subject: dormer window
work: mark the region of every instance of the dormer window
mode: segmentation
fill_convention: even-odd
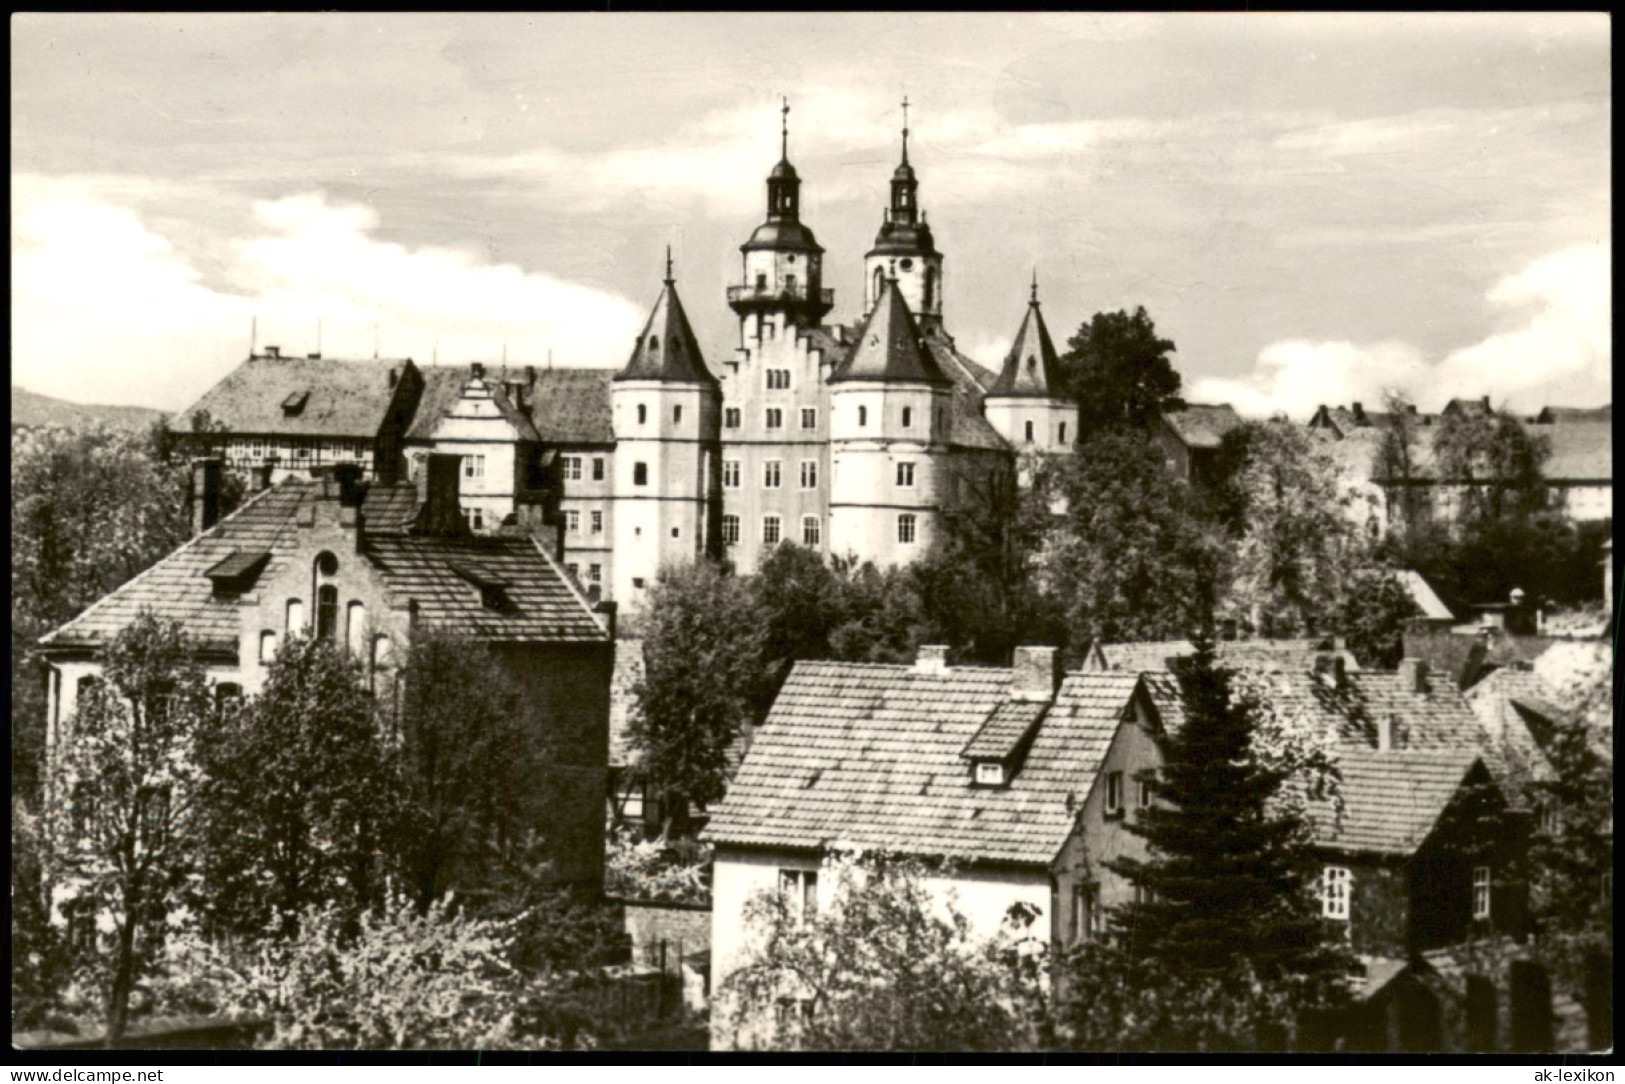
[[[296,416],[300,414],[306,405],[310,394],[309,390],[299,390],[289,394],[282,402],[282,408],[285,416]]]
[[[482,608],[501,613],[513,609],[508,594],[508,583],[497,576],[481,568],[461,562],[450,562],[451,570],[478,589]]]
[[[996,761],[977,761],[974,767],[974,782],[977,787],[990,787],[1003,786],[1007,782],[1005,766],[1001,763]]]
[[[203,573],[212,581],[214,597],[224,599],[233,598],[252,588],[254,582],[269,560],[270,554],[264,551],[244,551],[236,550]]]

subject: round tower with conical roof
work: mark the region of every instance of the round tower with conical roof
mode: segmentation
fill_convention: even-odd
[[[1042,316],[1035,271],[1028,308],[997,379],[984,398],[984,412],[990,423],[1019,453],[1056,453],[1070,450],[1078,439],[1078,407],[1066,394],[1059,359]]]
[[[873,311],[888,282],[894,279],[912,314],[923,331],[934,331],[942,326],[942,291],[943,257],[937,250],[924,211],[919,207],[917,176],[908,159],[907,101],[905,97],[901,160],[892,177],[890,200],[874,244],[865,257],[865,313]]]
[[[830,505],[831,553],[852,554],[882,566],[907,563],[925,552],[936,533],[939,510],[949,499],[948,455],[951,436],[953,384],[922,339],[897,280],[887,278],[875,307],[860,327],[849,355],[830,377],[830,431],[832,470]]]
[[[662,564],[692,560],[716,547],[720,388],[706,364],[676,290],[668,250],[665,286],[633,348],[628,364],[613,377],[611,394],[612,422],[615,439],[612,592],[624,608],[642,604]]]
[[[767,218],[741,247],[743,283],[727,288],[728,303],[740,317],[741,347],[771,335],[783,336],[787,325],[813,327],[833,306],[833,291],[822,288],[822,249],[809,228],[801,222],[799,208],[801,180],[788,158],[788,100],[782,108],[781,158],[767,177]]]

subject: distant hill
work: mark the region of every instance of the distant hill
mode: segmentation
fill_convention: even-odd
[[[75,428],[88,426],[99,422],[110,427],[133,430],[143,429],[165,416],[166,412],[149,408],[129,406],[88,405],[69,402],[32,392],[14,384],[11,388],[11,429],[44,427]]]

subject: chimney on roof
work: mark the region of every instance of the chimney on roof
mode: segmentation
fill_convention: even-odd
[[[1315,675],[1331,689],[1343,689],[1346,684],[1346,662],[1344,656],[1338,651],[1318,653],[1315,657]]]
[[[536,381],[536,369],[534,365],[528,364],[524,366],[525,383],[527,387],[533,387]]]
[[[1032,702],[1049,702],[1053,697],[1058,686],[1060,674],[1057,649],[1053,646],[1028,645],[1015,647],[1009,696],[1012,700]]]
[[[1401,691],[1410,693],[1423,694],[1429,692],[1428,675],[1428,665],[1425,660],[1417,658],[1405,658],[1400,661],[1398,669]]]
[[[425,499],[417,517],[416,528],[419,533],[445,537],[454,537],[468,534],[468,528],[460,507],[460,479],[462,467],[462,456],[431,452],[427,457],[425,470],[426,484]]]
[[[264,349],[264,357],[272,359],[280,359],[280,347],[276,345],[267,345]]]
[[[939,674],[947,672],[947,655],[948,647],[944,645],[919,645],[915,667],[916,673],[929,674]]]
[[[193,537],[199,535],[215,526],[220,517],[221,486],[224,468],[223,460],[216,458],[198,458],[191,461],[190,507]]]
[[[338,497],[341,507],[356,508],[360,507],[362,496],[362,466],[357,463],[342,463],[334,465],[332,472],[338,484]]]
[[[1490,412],[1490,397],[1486,395],[1482,397],[1481,401],[1482,405],[1486,412]]]

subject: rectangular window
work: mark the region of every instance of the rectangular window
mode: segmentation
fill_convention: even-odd
[[[582,469],[583,461],[581,457],[564,457],[563,464],[563,473],[566,481],[580,481],[582,477]]]
[[[603,481],[605,478],[605,459],[602,457],[594,457],[592,461],[592,480],[597,481]]]
[[[602,581],[602,565],[598,563],[593,563],[588,565],[587,583],[590,585],[601,585]]]
[[[579,581],[580,567],[579,563],[567,563],[566,570],[572,581]]]
[[[783,410],[780,408],[768,408],[765,413],[765,427],[770,430],[783,429]]]
[[[764,517],[763,522],[762,540],[765,545],[776,545],[781,539],[781,517],[777,515],[769,515]]]
[[[737,429],[741,427],[741,409],[731,407],[724,410],[724,428],[731,429]]]
[[[912,427],[913,416],[911,407],[903,407],[901,413],[901,427],[906,429]]]
[[[811,430],[817,427],[817,412],[816,408],[802,408],[800,412],[801,428],[804,430]]]
[[[1124,774],[1120,771],[1109,772],[1106,779],[1107,785],[1105,800],[1104,814],[1109,817],[1121,814],[1124,808]]]
[[[998,786],[1004,783],[1004,768],[1002,764],[994,761],[985,761],[976,763],[975,776],[976,784],[982,786]]]
[[[1491,914],[1491,870],[1486,865],[1472,868],[1472,917],[1476,920],[1488,919]]]
[[[741,462],[737,460],[725,460],[722,465],[722,483],[725,488],[739,488],[741,484]]]
[[[896,463],[896,484],[900,487],[913,487],[915,480],[915,465],[910,460]]]
[[[763,483],[765,489],[778,489],[781,484],[781,461],[771,460],[764,463],[764,470]]]
[[[726,545],[737,545],[740,540],[740,519],[738,515],[727,514],[722,516],[721,527],[722,542]]]
[[[801,461],[799,470],[800,484],[801,489],[816,489],[818,484],[818,464],[816,460],[810,461]]]
[[[1322,880],[1322,912],[1324,917],[1347,922],[1350,916],[1351,874],[1347,868],[1329,866],[1324,868]]]
[[[566,524],[566,532],[572,534],[578,534],[580,531],[581,513],[577,510],[568,510],[565,512]]]
[[[465,521],[471,530],[484,530],[484,520],[483,509],[476,507],[462,509]]]
[[[681,423],[682,419],[682,409],[681,405],[675,405],[673,409],[673,424],[676,425]]]
[[[810,920],[817,914],[817,891],[818,871],[781,869],[779,875],[780,891],[793,918],[799,922]]]
[[[647,464],[642,462],[634,463],[633,474],[633,484],[636,486],[644,486],[648,484],[648,471]]]
[[[916,540],[916,516],[911,513],[905,513],[898,516],[897,524],[898,530],[898,543],[907,545],[914,544]]]
[[[1138,795],[1138,808],[1143,809],[1151,808],[1153,789],[1153,776],[1149,773],[1141,776],[1137,781]]]
[[[803,545],[810,547],[817,547],[821,545],[821,519],[817,516],[810,515],[803,517],[802,523],[803,531]]]
[[[590,514],[590,532],[594,535],[602,535],[604,530],[604,513],[600,510],[593,510]]]
[[[484,478],[485,466],[485,455],[469,455],[464,457],[464,477],[468,479]]]
[[[1072,929],[1074,940],[1079,942],[1097,940],[1102,932],[1103,926],[1098,886],[1091,884],[1078,884],[1073,887]]]
[[[766,370],[767,384],[767,390],[788,390],[790,386],[790,369],[771,368]]]

